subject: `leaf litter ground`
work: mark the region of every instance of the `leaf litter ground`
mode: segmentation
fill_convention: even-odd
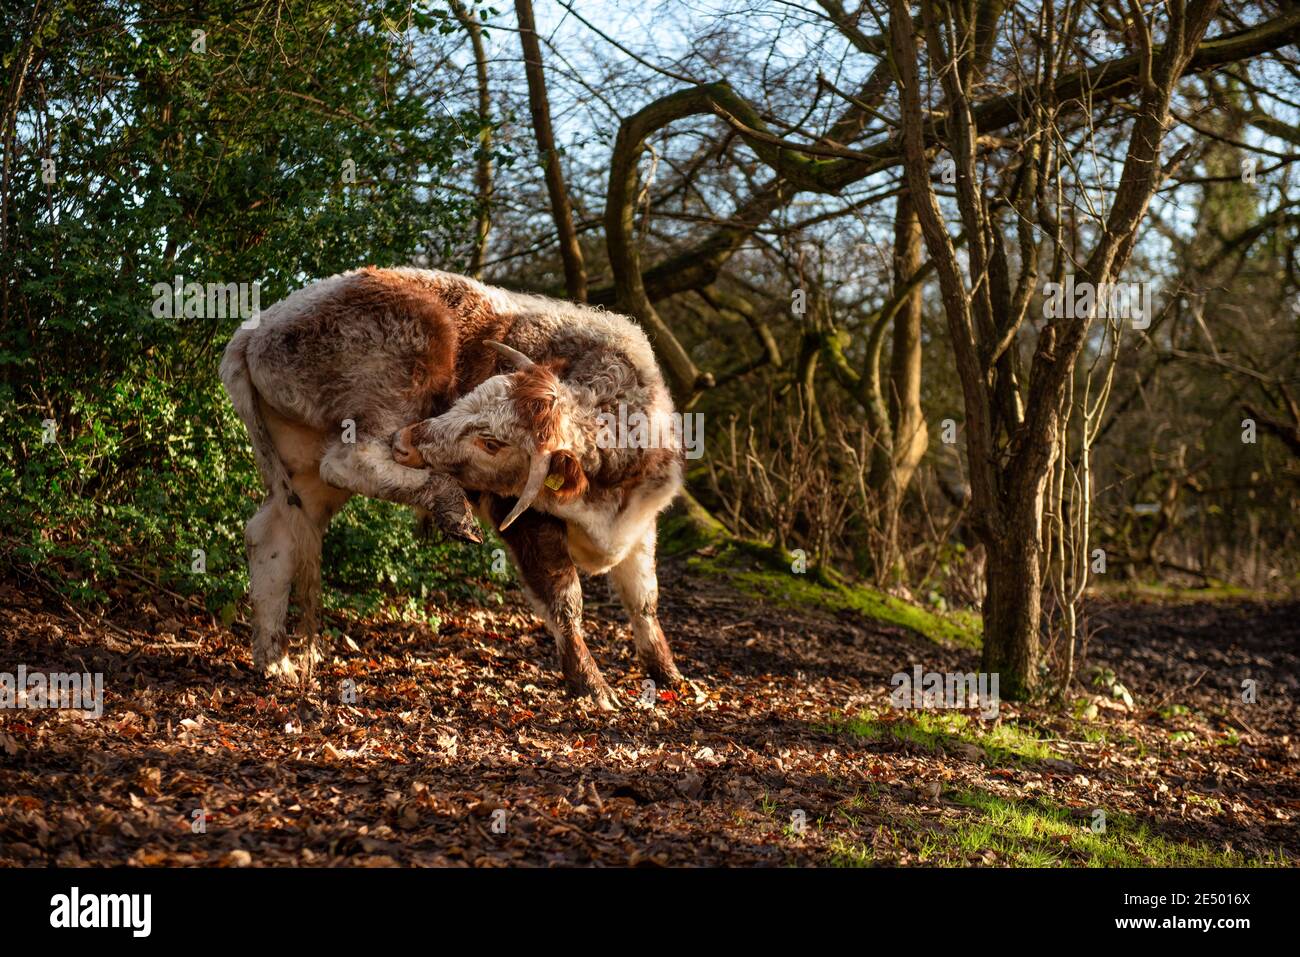
[[[996,722],[981,722],[974,713],[904,712],[889,708],[890,676],[919,664],[933,672],[974,672],[978,654],[857,617],[767,604],[670,562],[661,570],[663,624],[690,684],[655,691],[650,707],[620,611],[599,582],[587,582],[589,645],[627,704],[613,715],[586,709],[563,696],[549,636],[516,596],[490,610],[463,603],[439,608],[439,625],[332,618],[342,633],[312,692],[271,684],[251,674],[247,637],[151,590],[117,589],[118,604],[104,616],[72,609],[18,583],[0,584],[0,671],[103,671],[106,702],[102,719],[54,710],[0,710],[0,865],[393,866],[626,865],[1293,865],[1300,860],[1297,683],[1300,679],[1300,604],[1243,602],[1093,602],[1082,683],[1064,704],[1002,705]],[[1255,681],[1256,703],[1241,701],[1246,680]]]

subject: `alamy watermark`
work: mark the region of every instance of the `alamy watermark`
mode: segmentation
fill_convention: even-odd
[[[599,432],[595,443],[602,449],[683,448],[687,459],[697,459],[703,456],[704,413],[659,412],[650,414],[640,411],[629,412],[626,404],[619,402],[617,413],[603,412],[598,417]]]
[[[949,673],[925,672],[921,665],[915,665],[911,673],[901,672],[893,675],[890,680],[893,690],[890,695],[891,707],[917,710],[933,708],[957,709],[978,708],[982,719],[991,720],[999,714],[999,675],[995,673]]]
[[[260,282],[205,283],[185,282],[184,276],[177,274],[171,284],[164,282],[155,283],[151,291],[154,298],[151,313],[156,318],[178,319],[183,318],[238,318],[242,320],[241,327],[251,329],[257,327],[260,321]]]
[[[1049,282],[1044,285],[1044,316],[1049,319],[1068,318],[1111,318],[1131,321],[1133,329],[1142,330],[1149,327],[1153,317],[1153,295],[1150,282],[1123,282],[1095,284],[1087,281],[1076,282],[1073,274],[1067,274],[1063,283]]]
[[[151,932],[151,913],[152,895],[147,893],[81,893],[79,886],[73,886],[67,894],[55,894],[50,900],[51,912],[49,920],[51,927],[58,929],[97,928],[122,928],[131,930],[133,936],[139,938],[148,937]]]
[[[103,673],[28,672],[26,665],[19,665],[16,672],[0,672],[0,709],[74,709],[83,711],[97,718],[103,715]]]

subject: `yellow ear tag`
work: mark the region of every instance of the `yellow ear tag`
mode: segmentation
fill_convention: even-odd
[[[548,476],[544,483],[550,489],[558,491],[564,486],[564,477],[562,473],[553,473]]]

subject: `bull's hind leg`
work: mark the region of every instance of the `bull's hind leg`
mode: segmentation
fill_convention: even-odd
[[[658,587],[655,560],[655,529],[653,524],[641,541],[624,559],[609,572],[609,578],[630,618],[635,646],[639,662],[654,681],[660,684],[672,684],[683,680],[674,662],[671,651],[657,617]]]
[[[246,537],[253,622],[253,660],[255,669],[270,676],[295,677],[296,671],[288,654],[286,624],[291,586],[297,565],[294,526],[302,518],[293,514],[297,510],[277,494],[266,500],[246,526]]]
[[[390,442],[386,439],[358,436],[356,443],[333,442],[327,447],[320,465],[320,476],[328,484],[342,490],[420,508],[430,513],[438,527],[448,534],[473,543],[481,543],[482,539],[463,491],[447,476],[426,470],[408,468],[393,461]]]
[[[519,570],[526,595],[556,641],[563,675],[568,692],[579,697],[590,697],[601,710],[618,709],[617,699],[590,655],[583,636],[583,598],[578,572],[569,555],[564,523],[550,516],[530,510],[524,512],[502,535]],[[480,506],[496,527],[507,516],[515,502],[485,494],[480,499]]]
[[[331,519],[348,500],[350,493],[329,486],[315,476],[305,472],[294,475],[293,484],[299,507],[306,521],[302,531],[307,534],[295,543],[295,568],[292,593],[301,613],[298,630],[304,639],[305,664],[308,674],[323,656],[318,646],[322,616],[321,599],[321,554],[323,537]]]

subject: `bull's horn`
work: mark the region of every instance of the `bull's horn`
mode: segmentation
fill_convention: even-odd
[[[551,456],[549,452],[535,455],[532,459],[526,485],[515,506],[500,525],[499,530],[503,532],[530,506],[539,493],[549,474]]]
[[[530,358],[519,351],[498,341],[484,340],[484,344],[489,346],[508,359],[512,361],[518,369],[525,370],[532,367],[535,363]]]

